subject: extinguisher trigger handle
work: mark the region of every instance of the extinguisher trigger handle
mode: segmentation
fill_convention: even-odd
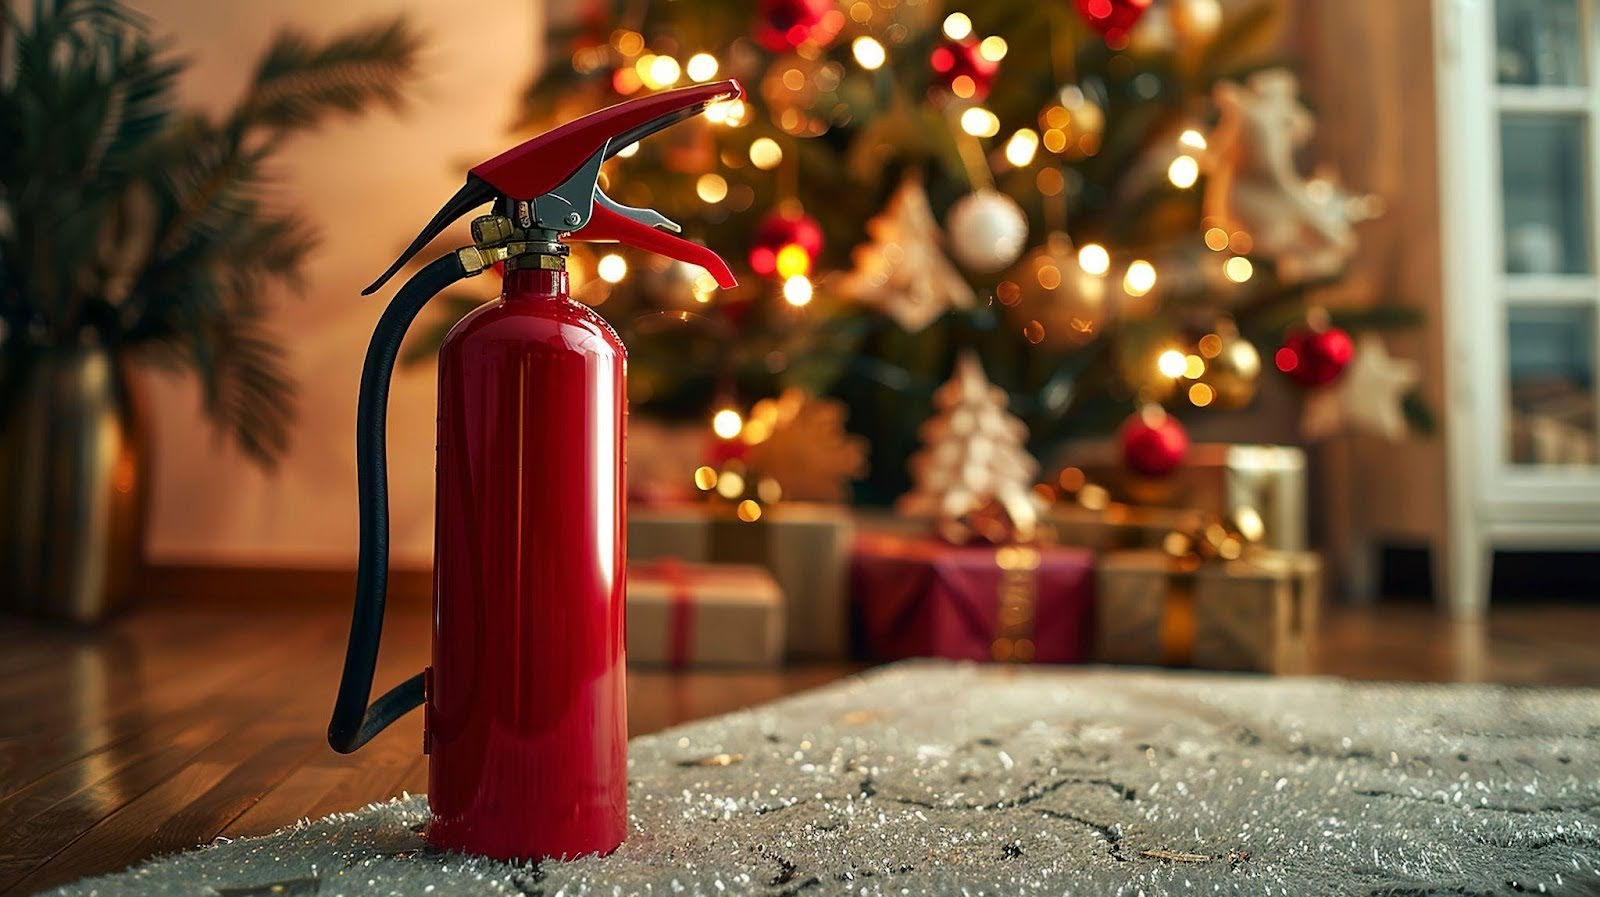
[[[594,191],[594,202],[599,206],[611,212],[649,227],[664,229],[673,233],[682,233],[681,225],[654,209],[634,207],[621,204],[604,193],[597,185]]]

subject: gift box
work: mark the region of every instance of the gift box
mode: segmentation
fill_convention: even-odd
[[[1239,560],[1198,562],[1191,558],[1174,558],[1159,550],[1112,551],[1101,558],[1098,573],[1099,602],[1095,634],[1095,657],[1101,661],[1281,673],[1308,672],[1320,609],[1321,562],[1314,552],[1255,549]]]
[[[1168,533],[1192,528],[1199,512],[1173,508],[1132,506],[1115,502],[1102,509],[1091,509],[1064,500],[1051,507],[1045,517],[1045,522],[1054,535],[1055,544],[1083,547],[1101,552],[1120,549],[1159,547]]]
[[[700,565],[671,560],[630,563],[627,580],[626,627],[627,656],[630,663],[666,665],[679,668],[689,666],[774,666],[782,661],[784,646],[784,596],[770,573],[763,568],[743,565]]]
[[[1192,445],[1180,469],[1161,477],[1143,476],[1126,468],[1115,445],[1098,443],[1075,445],[1064,454],[1065,464],[1079,468],[1087,482],[1099,484],[1140,509],[1185,509],[1227,518],[1240,508],[1254,508],[1264,523],[1263,547],[1302,551],[1306,546],[1306,462],[1303,450],[1293,446],[1205,443]],[[1153,547],[1157,542],[1140,541],[1133,545],[1124,537],[1121,544],[1104,547]]]
[[[849,650],[847,591],[849,549],[853,526],[848,511],[837,506],[785,503],[770,507],[756,522],[745,522],[711,506],[692,505],[669,508],[629,508],[627,553],[632,561],[672,558],[691,563],[736,563],[762,567],[770,571],[784,595],[785,655],[792,658],[843,659]]]
[[[857,537],[851,559],[851,594],[860,654],[876,661],[914,657],[1064,663],[1084,660],[1089,646],[1095,587],[1092,551],[1058,546],[955,546],[930,537],[866,532]]]

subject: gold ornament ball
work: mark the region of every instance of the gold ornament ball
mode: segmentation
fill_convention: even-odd
[[[1104,280],[1084,272],[1079,263],[1076,249],[1066,233],[1052,232],[1044,244],[1031,252],[996,288],[996,297],[1008,315],[1032,342],[1043,343],[1054,349],[1081,345],[1093,340],[1100,330],[1105,316],[1106,291]],[[1038,340],[1030,334],[1030,329],[1037,332]]]
[[[1104,111],[1076,85],[1068,85],[1059,91],[1056,101],[1041,111],[1039,118],[1041,141],[1046,150],[1070,160],[1074,160],[1095,155],[1099,150],[1105,126]]]
[[[1209,44],[1220,28],[1224,16],[1220,0],[1172,0],[1169,13],[1172,27],[1179,39],[1189,46],[1198,46]]]
[[[1201,380],[1215,392],[1214,407],[1225,409],[1237,409],[1249,405],[1257,391],[1261,369],[1261,358],[1255,346],[1239,334],[1230,324],[1219,327],[1216,333],[1203,338],[1201,342],[1202,356],[1212,355],[1205,359],[1205,375]]]
[[[810,59],[795,53],[774,60],[762,78],[760,90],[774,124],[787,134],[802,137],[817,137],[825,133],[847,113],[838,93],[845,72],[841,64],[825,59]]]

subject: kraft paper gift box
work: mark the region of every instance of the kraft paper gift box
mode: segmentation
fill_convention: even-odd
[[[1045,545],[1003,546],[955,546],[930,537],[880,533],[859,534],[852,555],[852,599],[860,652],[874,661],[913,657],[1065,663],[1086,659],[1094,607],[1093,553],[1083,549]]]
[[[628,662],[642,664],[662,664],[674,667],[701,666],[775,666],[783,660],[784,598],[771,574],[763,568],[739,565],[700,565],[664,560],[629,564],[626,612]]]
[[[760,566],[769,570],[784,594],[786,657],[810,659],[843,659],[849,651],[848,558],[853,526],[850,513],[841,506],[783,503],[768,508],[759,521],[749,523],[738,520],[728,511],[702,505],[656,508],[629,507],[628,554],[631,561],[673,558],[692,563],[734,563]]]
[[[1094,656],[1104,662],[1198,667],[1207,669],[1296,673],[1310,670],[1311,650],[1320,619],[1321,560],[1315,553],[1258,549],[1235,561],[1198,562],[1187,558],[1173,558],[1158,550],[1112,551],[1101,558],[1098,577],[1099,595]]]

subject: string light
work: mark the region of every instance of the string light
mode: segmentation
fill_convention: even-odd
[[[686,71],[691,81],[702,82],[708,81],[715,77],[719,69],[718,61],[711,54],[702,52],[691,56],[686,65]]]
[[[1194,354],[1190,354],[1184,357],[1185,365],[1183,375],[1186,379],[1196,380],[1203,376],[1205,372],[1205,367],[1204,360],[1198,355]]]
[[[856,37],[852,44],[852,52],[856,61],[862,68],[870,71],[880,68],[886,61],[886,50],[880,42],[869,36]]]
[[[813,284],[803,275],[794,275],[785,279],[782,290],[783,297],[788,304],[797,308],[807,306],[813,299]]]
[[[677,60],[670,56],[665,55],[645,54],[636,61],[635,68],[644,84],[652,89],[661,89],[676,84],[681,75],[681,67]]]
[[[741,521],[749,523],[759,520],[762,514],[762,509],[759,503],[750,499],[745,499],[738,504],[737,509],[737,515]]]
[[[636,141],[627,145],[617,152],[617,157],[624,158],[630,158],[637,154],[639,150],[639,143]]]
[[[709,466],[701,466],[694,471],[694,480],[696,487],[702,491],[710,491],[714,489],[718,480],[717,470]]]
[[[1142,260],[1136,260],[1129,265],[1124,278],[1124,290],[1131,296],[1138,297],[1147,294],[1155,285],[1157,278],[1156,270],[1149,262]]]
[[[996,35],[984,38],[979,45],[979,55],[988,62],[1000,62],[1005,56],[1008,50],[1008,43],[1001,37]]]
[[[962,74],[955,77],[952,81],[950,87],[952,94],[961,99],[970,99],[976,95],[976,82],[970,75]]]
[[[639,32],[626,29],[620,29],[612,33],[611,39],[612,45],[621,53],[626,56],[634,56],[641,52],[644,46],[643,36]]]
[[[1207,147],[1207,142],[1204,136],[1198,131],[1194,129],[1186,129],[1180,135],[1178,139],[1179,145],[1193,150],[1204,151]]]
[[[811,260],[810,254],[800,244],[790,243],[780,247],[774,257],[773,270],[778,276],[786,279],[808,274],[810,270]]]
[[[628,266],[625,258],[615,253],[608,253],[600,258],[597,263],[596,270],[599,277],[606,282],[615,284],[621,281],[627,274]]]
[[[1157,369],[1164,376],[1175,379],[1184,375],[1187,366],[1185,354],[1176,349],[1168,349],[1159,354],[1157,361]]]
[[[709,105],[702,114],[707,120],[715,124],[724,124],[734,128],[744,125],[748,115],[748,106],[741,100],[736,99]]]
[[[950,14],[944,19],[942,27],[944,35],[951,40],[960,41],[971,35],[972,31],[972,23],[969,17],[963,13],[956,12]]]
[[[1229,243],[1229,236],[1226,230],[1220,227],[1212,227],[1206,230],[1204,237],[1204,241],[1208,248],[1214,251],[1221,251],[1227,248]]]
[[[1249,259],[1242,256],[1235,256],[1227,260],[1224,265],[1225,276],[1232,282],[1241,284],[1246,282],[1253,276],[1253,266]]]
[[[1188,396],[1191,403],[1198,407],[1204,407],[1212,403],[1215,397],[1214,389],[1206,383],[1194,383],[1189,387]]]
[[[1197,181],[1199,173],[1198,161],[1194,157],[1187,155],[1178,155],[1170,164],[1167,172],[1169,180],[1173,185],[1181,189],[1187,189],[1193,186]]]
[[[1109,253],[1101,244],[1089,243],[1080,248],[1078,255],[1079,266],[1084,272],[1094,276],[1103,276],[1109,271],[1110,263]]]
[[[1022,128],[1015,132],[1008,141],[1005,148],[1005,156],[1008,162],[1015,167],[1021,168],[1031,164],[1035,156],[1039,143],[1039,135],[1030,128]]]
[[[703,270],[694,279],[691,285],[691,293],[696,302],[703,304],[709,303],[719,288],[715,278],[708,272]]]
[[[724,408],[714,414],[712,420],[712,427],[714,434],[720,438],[730,440],[738,437],[743,427],[743,420],[739,412],[730,408]]]
[[[974,106],[964,111],[961,116],[960,121],[962,129],[967,133],[975,137],[993,137],[998,133],[1000,124],[997,116],[986,108],[979,106]]]
[[[719,203],[727,196],[728,188],[726,180],[716,173],[707,173],[700,176],[696,182],[696,192],[700,199],[709,204]]]
[[[782,162],[783,154],[781,147],[776,141],[769,137],[761,137],[753,141],[749,149],[749,157],[751,161],[759,170],[770,170],[775,168]]]
[[[719,477],[716,489],[717,493],[727,499],[735,499],[745,491],[745,479],[740,473],[734,470],[724,470]]]

